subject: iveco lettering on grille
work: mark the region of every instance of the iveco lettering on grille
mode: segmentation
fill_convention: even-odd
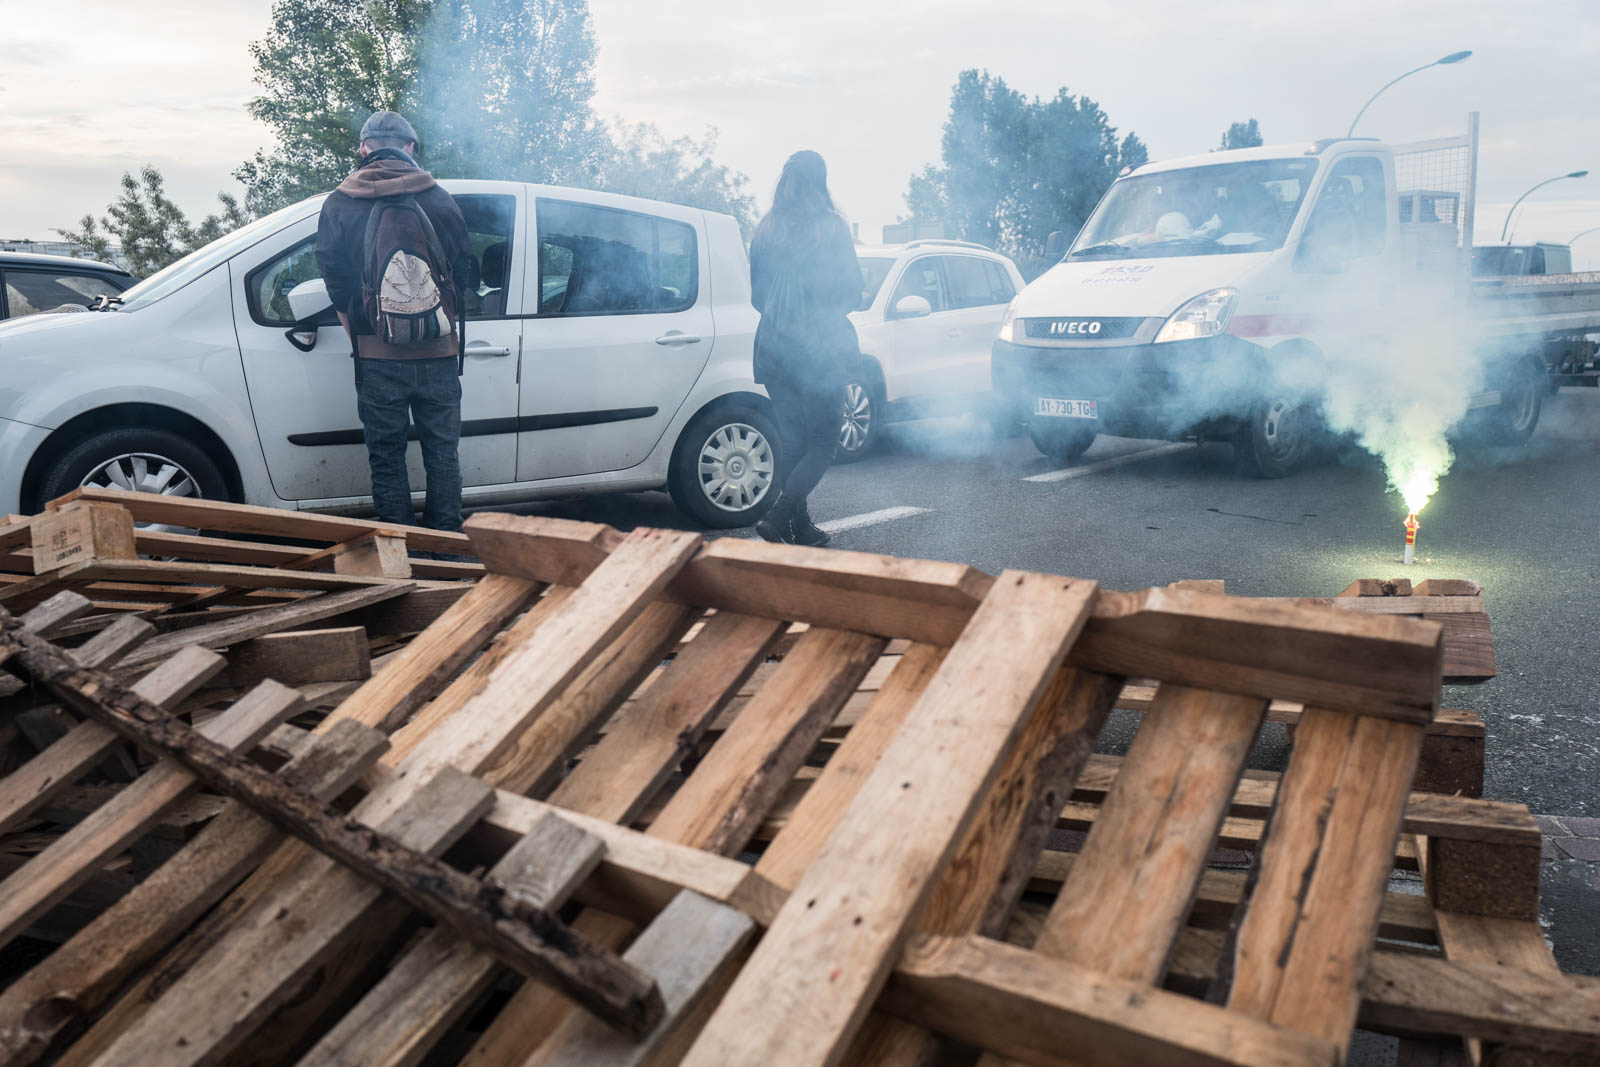
[[[1098,334],[1103,324],[1097,320],[1082,320],[1080,321],[1054,321],[1049,324],[1049,335]]]

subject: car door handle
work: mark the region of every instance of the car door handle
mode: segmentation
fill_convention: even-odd
[[[511,355],[512,349],[508,346],[493,346],[485,342],[469,342],[466,347],[466,354],[471,356],[506,357]]]
[[[684,345],[697,343],[701,342],[701,337],[670,330],[668,333],[655,339],[655,343],[659,345]]]

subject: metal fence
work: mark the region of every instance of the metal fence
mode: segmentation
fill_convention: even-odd
[[[1479,115],[1473,111],[1468,117],[1466,134],[1393,146],[1402,223],[1434,223],[1453,226],[1456,232],[1457,247],[1468,253],[1472,247],[1477,170]]]

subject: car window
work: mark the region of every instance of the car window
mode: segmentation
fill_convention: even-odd
[[[464,218],[468,235],[469,255],[466,278],[459,279],[464,292],[466,318],[470,319],[498,317],[506,314],[511,251],[513,247],[516,198],[508,195],[466,195],[454,196]]]
[[[1309,246],[1315,256],[1332,263],[1380,254],[1386,243],[1387,227],[1386,222],[1387,200],[1382,163],[1375,157],[1354,157],[1337,162],[1330,170],[1307,222],[1303,243]]]
[[[999,264],[992,261],[985,261],[986,271],[989,279],[991,303],[1009,303],[1015,296],[1015,288],[1007,271]]]
[[[990,277],[986,269],[987,262],[974,256],[940,256],[943,261],[949,308],[958,309],[989,306],[997,302],[993,297]]]
[[[99,296],[119,294],[124,286],[103,275],[52,270],[27,270],[9,269],[3,274],[9,317],[14,318],[49,310],[68,304],[87,307]]]
[[[862,278],[862,294],[858,309],[864,311],[870,308],[894,263],[894,259],[886,257],[862,257],[858,260]]]
[[[892,315],[900,300],[909,295],[918,295],[927,300],[934,313],[945,309],[936,257],[924,256],[907,265],[896,287],[889,304],[889,310]]]
[[[578,315],[676,312],[693,306],[697,298],[698,262],[695,232],[691,225],[639,212],[541,199],[536,211],[539,239],[539,315]]]

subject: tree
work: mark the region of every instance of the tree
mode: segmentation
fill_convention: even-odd
[[[629,125],[618,120],[608,131],[611,143],[600,164],[595,187],[608,191],[665,201],[733,215],[748,241],[755,223],[755,201],[747,191],[748,177],[713,161],[717,140],[716,130],[710,128],[700,140],[685,136],[670,141],[652,124]]]
[[[1223,135],[1218,150],[1224,151],[1234,149],[1257,147],[1264,143],[1258,123],[1255,118],[1251,118],[1246,122],[1233,122]]]
[[[1017,259],[1025,274],[1034,274],[1046,264],[1042,255],[1047,233],[1059,229],[1071,233],[1080,228],[1107,187],[1125,167],[1141,165],[1149,159],[1145,146],[1133,133],[1121,138],[1097,103],[1062,89],[1050,100],[1028,99],[986,71],[968,70],[958,75],[941,143],[941,166],[930,165],[911,178],[905,200],[914,219],[941,219],[955,236],[994,246]]]
[[[92,215],[84,215],[78,230],[56,230],[59,235],[98,258],[109,259],[109,237],[117,238],[132,275],[145,277],[250,220],[235,198],[226,193],[218,193],[223,213],[206,216],[196,228],[182,210],[166,195],[163,176],[153,165],[145,165],[136,178],[131,172],[122,175],[120,194],[97,224]]]

